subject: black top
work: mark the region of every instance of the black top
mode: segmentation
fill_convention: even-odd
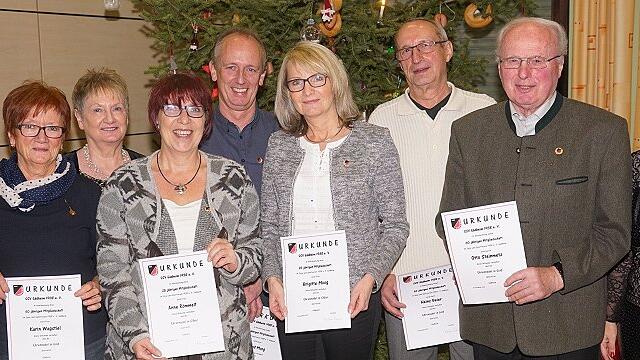
[[[12,208],[0,197],[0,263],[0,271],[4,277],[65,275],[80,274],[82,285],[96,276],[96,211],[100,192],[93,182],[81,176],[77,176],[71,187],[62,197],[45,204],[36,205],[29,213]],[[105,336],[107,317],[105,308],[89,313],[83,305],[84,335],[85,344],[91,343]],[[7,344],[5,302],[0,307],[0,353],[7,353]]]
[[[271,134],[279,130],[279,125],[273,114],[269,112],[257,109],[252,121],[240,131],[237,126],[224,117],[217,106],[212,115],[212,130],[210,136],[202,141],[200,145],[200,149],[208,153],[221,156],[235,161],[244,166],[259,195],[260,195],[262,183],[262,168],[267,146],[268,140]]]
[[[88,179],[95,184],[99,191],[101,191],[101,187],[103,186],[104,182],[103,180],[97,179],[90,176],[81,172],[80,169],[78,159],[78,151],[81,149],[77,149],[65,154],[64,153],[64,158],[73,163],[75,167],[79,174]],[[134,151],[129,149],[125,149],[127,152],[131,160],[134,160],[145,156]],[[96,203],[96,209],[97,207],[97,201]]]
[[[415,100],[409,95],[409,97],[416,106],[421,110],[425,111],[431,119],[435,119],[435,118],[440,110],[447,104],[450,98],[451,94],[450,92],[445,98],[431,108],[426,107],[422,105]]]
[[[622,303],[625,300],[640,308],[640,198],[640,151],[637,151],[632,154],[633,173],[632,192],[632,213],[631,252],[608,274],[608,299],[607,320],[611,322],[620,322],[622,314]]]

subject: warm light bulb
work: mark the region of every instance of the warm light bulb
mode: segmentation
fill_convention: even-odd
[[[105,10],[110,11],[117,11],[119,8],[120,4],[120,0],[104,0],[104,6]]]
[[[379,15],[379,16],[380,21],[383,17],[386,1],[387,0],[381,0],[381,5]]]

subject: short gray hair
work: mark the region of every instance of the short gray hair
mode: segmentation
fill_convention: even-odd
[[[565,56],[568,52],[568,39],[564,27],[558,23],[554,21],[542,18],[532,17],[520,17],[509,22],[499,31],[497,39],[496,56],[497,61],[499,61],[503,40],[507,33],[517,27],[524,24],[535,24],[545,28],[555,35],[557,50],[557,55]]]
[[[254,40],[258,45],[259,50],[260,54],[261,64],[261,70],[265,70],[267,61],[266,49],[263,42],[257,34],[253,31],[245,28],[239,27],[232,27],[219,34],[216,40],[211,56],[211,60],[216,66],[218,63],[218,59],[220,55],[221,48],[226,38],[235,35],[241,36],[250,39]]]
[[[394,42],[396,49],[398,46],[397,39],[398,35],[402,29],[406,26],[411,23],[418,22],[423,22],[431,25],[435,29],[440,41],[448,41],[448,37],[446,32],[442,25],[436,21],[432,19],[418,18],[414,18],[404,22],[396,32],[394,36]]]

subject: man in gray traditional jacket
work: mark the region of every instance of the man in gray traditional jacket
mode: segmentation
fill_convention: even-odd
[[[629,251],[631,214],[631,176],[629,139],[626,120],[599,108],[565,98],[555,91],[567,51],[567,40],[564,29],[553,21],[535,18],[519,18],[505,25],[498,37],[497,57],[499,74],[508,100],[467,115],[453,124],[440,212],[516,200],[528,267],[504,279],[505,293],[511,302],[460,307],[461,336],[473,343],[475,359],[599,359],[599,344],[602,339],[605,320],[606,294],[605,274]],[[440,237],[445,238],[439,215],[436,220]]]

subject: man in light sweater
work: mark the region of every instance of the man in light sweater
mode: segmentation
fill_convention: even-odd
[[[435,360],[437,356],[437,346],[408,351],[403,333],[400,308],[406,307],[397,299],[395,276],[401,274],[449,264],[449,259],[442,240],[438,237],[432,220],[438,212],[444,180],[452,122],[471,112],[495,103],[491,97],[462,90],[447,81],[447,63],[453,55],[453,47],[442,27],[435,22],[428,20],[412,20],[402,25],[395,36],[396,57],[404,73],[409,88],[402,95],[377,107],[370,117],[369,122],[388,128],[399,151],[407,201],[407,215],[411,229],[406,248],[391,273],[386,278],[381,290],[385,316],[390,356],[392,360]],[[473,356],[472,347],[463,341],[450,344],[451,360],[472,360]]]

